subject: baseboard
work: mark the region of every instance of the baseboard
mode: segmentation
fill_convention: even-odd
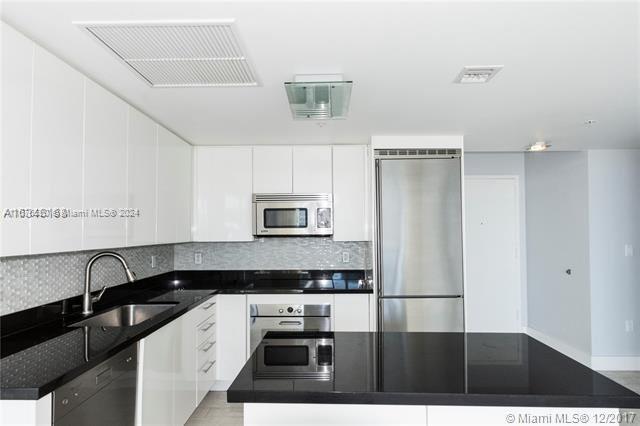
[[[640,357],[592,357],[591,365],[594,370],[609,371],[640,371]]]
[[[525,333],[534,338],[582,364],[590,368],[592,360],[590,354],[576,348],[563,342],[556,338],[529,327],[525,327]]]
[[[211,391],[227,391],[233,381],[231,380],[216,380],[213,384]]]

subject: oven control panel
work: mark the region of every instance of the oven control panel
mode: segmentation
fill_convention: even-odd
[[[280,316],[293,317],[331,317],[331,308],[330,304],[303,305],[273,304],[252,304],[250,307],[250,317],[276,317]]]

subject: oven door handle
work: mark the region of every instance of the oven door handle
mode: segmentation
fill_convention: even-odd
[[[302,322],[300,321],[281,321],[280,320],[279,325],[302,325]]]

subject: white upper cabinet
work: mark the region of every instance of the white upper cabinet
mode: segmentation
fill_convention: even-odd
[[[118,213],[115,217],[90,215],[84,219],[83,232],[83,249],[95,249],[125,246],[126,218],[119,213],[127,206],[127,104],[97,84],[87,79],[85,84],[84,191],[84,210],[114,210]]]
[[[172,133],[162,127],[158,127],[157,191],[157,204],[156,243],[172,243],[190,241],[191,237],[191,191],[192,159],[191,146]]]
[[[127,219],[127,235],[126,242],[128,246],[155,244],[156,220],[156,177],[157,155],[157,124],[140,112],[129,106],[127,157],[128,171],[128,196],[127,205],[128,209],[139,211],[139,215],[132,216]]]
[[[293,193],[332,193],[332,146],[324,145],[326,146],[293,146]]]
[[[193,241],[252,241],[252,147],[212,147],[195,147],[194,152],[194,212]]]
[[[83,99],[84,79],[82,75],[57,58],[36,45],[34,60],[32,121],[31,204],[32,208],[63,208],[80,210],[82,206]],[[31,220],[31,253],[41,253],[78,250],[82,247],[82,218],[70,218],[48,219],[39,218]]]
[[[1,101],[4,106],[1,110],[2,116],[0,174],[1,196],[0,204],[2,211],[29,207],[30,164],[30,123],[32,84],[32,64],[34,49],[33,43],[4,23],[1,23],[2,31],[1,68],[2,86]],[[0,219],[0,256],[24,255],[29,253],[29,218],[7,218]]]
[[[291,193],[293,190],[293,169],[292,160],[293,150],[291,146],[255,146],[253,149],[253,193]]]
[[[334,213],[334,231],[333,240],[338,241],[366,241],[370,239],[370,233],[369,192],[370,188],[368,184],[369,159],[367,146],[353,145],[333,145],[333,191]]]

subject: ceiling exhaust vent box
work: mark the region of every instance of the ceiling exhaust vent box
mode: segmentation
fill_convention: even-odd
[[[503,67],[502,65],[494,65],[490,66],[465,66],[462,70],[458,75],[454,81],[456,83],[466,84],[481,83],[486,83],[492,79]]]
[[[239,39],[233,20],[219,21],[171,22],[161,21],[139,22],[74,22],[98,40],[152,87],[221,87],[258,86],[258,81]]]
[[[317,78],[309,78],[308,81],[299,81],[300,77],[296,77],[294,82],[285,82],[285,87],[293,118],[299,120],[315,120],[344,119],[347,117],[352,87],[352,81],[317,81]]]

